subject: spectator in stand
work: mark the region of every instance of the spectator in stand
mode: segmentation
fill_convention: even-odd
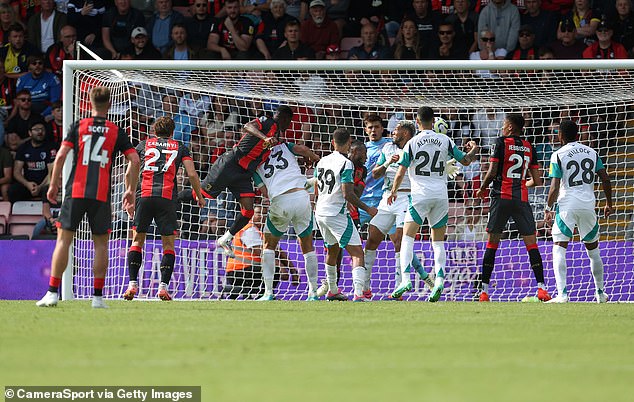
[[[306,13],[307,15],[308,5],[304,1],[300,0],[285,0],[286,6],[286,13],[292,16],[301,21],[305,19]]]
[[[556,59],[580,59],[586,47],[583,41],[576,39],[576,27],[572,18],[568,17],[565,17],[560,23],[557,36],[559,39],[550,44],[550,46]]]
[[[576,39],[583,41],[587,46],[596,40],[595,31],[601,20],[600,10],[592,9],[591,0],[575,0],[572,9],[568,15],[574,23],[576,28]],[[558,39],[562,39],[561,38],[558,33]]]
[[[46,141],[52,143],[55,149],[59,149],[60,146],[63,139],[63,127],[62,123],[63,115],[62,101],[52,102],[51,108],[52,112],[51,114],[53,118],[46,123]]]
[[[281,47],[285,40],[284,36],[285,28],[290,21],[294,21],[299,22],[296,18],[286,14],[286,4],[285,0],[272,0],[270,6],[270,11],[264,12],[260,23],[258,27],[256,38],[256,46],[263,57],[267,60],[272,59],[272,55]],[[299,23],[297,27],[299,31]]]
[[[6,124],[6,130],[5,143],[11,151],[16,151],[18,146],[29,140],[29,129],[33,122],[42,120],[41,115],[32,112],[31,107],[31,103],[32,101],[30,92],[27,90],[22,90],[17,92],[16,96],[14,100],[15,106],[12,110]]]
[[[13,8],[17,16],[22,23],[26,23],[30,18],[33,14],[40,12],[40,1],[20,1],[10,0],[9,3]]]
[[[5,147],[0,146],[0,195],[2,196],[2,200],[7,201],[9,200],[8,190],[13,180],[13,163],[14,165],[13,157],[10,151]]]
[[[105,0],[69,0],[67,7],[67,16],[68,24],[76,28],[77,32],[77,39],[83,44],[95,50],[102,45],[102,20],[106,9]]]
[[[469,54],[475,52],[477,49],[478,44],[477,37],[477,25],[478,15],[469,8],[469,0],[454,0],[453,14],[448,15],[445,20],[447,22],[453,24],[455,34],[454,37],[454,42],[463,46],[466,47]]]
[[[47,119],[52,118],[51,113],[51,104],[61,99],[61,83],[55,74],[44,70],[44,56],[40,54],[29,56],[28,60],[29,72],[18,79],[16,87],[17,91],[26,90],[30,92],[32,99],[32,103],[31,107],[33,112],[41,115]]]
[[[583,58],[588,59],[624,59],[628,58],[627,51],[623,45],[612,40],[614,31],[610,22],[606,20],[602,20],[596,29],[596,33],[598,40],[587,47],[583,53]]]
[[[411,15],[412,18],[416,24],[419,32],[420,40],[422,47],[422,54],[425,55],[429,54],[431,44],[438,39],[436,34],[437,28],[441,19],[439,13],[431,10],[430,0],[413,0],[412,5],[413,11]]]
[[[574,0],[543,0],[542,3],[541,9],[546,11],[550,11],[559,16],[567,14],[571,9],[574,3]]]
[[[632,9],[632,0],[616,0],[615,7],[615,16],[611,18],[614,30],[613,39],[617,42],[621,43],[629,53],[631,53],[634,58],[634,12]]]
[[[213,18],[208,11],[208,0],[194,0],[191,6],[191,17],[185,19],[185,24],[187,31],[187,36],[189,45],[194,51],[198,52],[206,49],[208,39],[212,24],[213,24]]]
[[[557,29],[557,17],[550,11],[544,10],[541,8],[542,0],[523,0],[526,7],[526,13],[522,14],[520,19],[522,25],[530,25],[535,35],[534,45],[538,47],[547,45],[556,39]]]
[[[166,51],[163,56],[164,59],[171,60],[194,60],[198,58],[198,55],[194,49],[190,46],[188,41],[187,30],[184,24],[178,23],[173,25],[171,34],[172,44]]]
[[[48,48],[46,52],[45,63],[45,67],[55,74],[61,82],[62,76],[63,60],[74,60],[75,58],[76,45],[77,37],[76,30],[73,26],[65,25],[60,30],[59,36],[60,40]]]
[[[284,29],[284,36],[286,40],[286,44],[278,49],[273,53],[272,58],[276,60],[298,60],[315,59],[315,52],[308,46],[300,41],[301,36],[300,33],[300,22],[294,20],[287,23]]]
[[[140,60],[158,60],[162,59],[161,53],[153,46],[148,37],[147,30],[143,27],[137,27],[132,30],[130,40],[131,44],[127,48],[123,50],[122,55],[131,56],[131,59]]]
[[[467,60],[469,54],[467,48],[461,43],[457,43],[455,40],[455,28],[453,24],[447,21],[440,23],[438,30],[438,43],[431,48],[428,58],[440,60]]]
[[[520,15],[517,6],[511,3],[511,0],[493,0],[481,11],[478,21],[478,31],[491,30],[496,37],[495,48],[504,48],[508,52],[514,49],[517,44],[518,37],[518,33],[520,26]]]
[[[49,176],[52,170],[52,164],[55,158],[56,150],[51,143],[45,141],[46,131],[44,122],[40,121],[32,122],[29,132],[30,137],[28,141],[21,145],[17,150],[13,170],[14,183],[10,185],[8,192],[10,202],[29,200],[40,196],[42,188],[49,184]]]
[[[8,29],[12,24],[17,23],[21,23],[17,17],[17,15],[13,8],[8,4],[0,4],[0,45],[3,46],[7,44],[9,39]]]
[[[342,36],[343,28],[346,24],[348,20],[348,10],[350,6],[350,0],[320,0],[321,3],[324,3],[325,10],[325,14],[327,18],[335,23],[338,29],[338,33],[340,38]],[[309,5],[309,9],[312,4],[313,4],[313,0],[302,0],[304,3]]]
[[[413,13],[411,0],[391,0],[385,2],[387,5],[387,9],[385,17],[386,22],[385,29],[389,39],[394,39],[397,37],[400,26],[401,23],[406,16],[411,16]]]
[[[504,59],[507,54],[506,50],[503,48],[495,48],[496,39],[494,33],[488,30],[485,30],[480,33],[479,46],[480,50],[475,52],[471,53],[469,59],[472,60],[485,60]],[[491,71],[487,70],[478,70],[474,73],[483,78],[498,78],[498,75]]]
[[[178,23],[183,23],[185,20],[184,16],[179,12],[173,10],[172,4],[172,0],[155,0],[155,13],[147,20],[147,29],[152,45],[162,54],[172,45],[171,31],[173,26]]]
[[[263,13],[270,11],[270,7],[272,0],[242,0],[241,2],[240,13],[249,16],[254,22],[257,26],[260,23]]]
[[[145,27],[145,18],[141,12],[130,5],[130,0],[115,0],[115,7],[108,9],[103,16],[102,25],[102,38],[104,47],[109,51],[113,60],[118,60],[123,52],[130,46],[130,40],[132,32],[136,27]]]
[[[374,23],[368,21],[361,29],[361,35],[362,43],[360,46],[354,47],[348,52],[348,59],[355,60],[386,60],[392,58],[391,52],[389,48],[378,43],[378,35],[377,28]]]
[[[402,21],[401,26],[392,50],[393,52],[393,58],[399,60],[418,60],[423,59],[425,55],[422,54],[422,46],[420,42],[420,35],[414,20],[408,17],[407,17]]]
[[[506,58],[512,60],[533,60],[538,59],[538,47],[534,43],[535,37],[535,33],[530,25],[524,25],[520,27],[518,41],[518,46],[511,53],[507,54]]]
[[[325,50],[328,45],[334,43],[340,43],[340,35],[336,24],[330,18],[326,16],[326,10],[324,0],[311,0],[309,10],[310,17],[301,23],[301,36],[304,40],[306,45],[312,48],[317,59],[323,59],[325,54]]]
[[[27,73],[28,69],[27,57],[36,52],[36,51],[30,43],[25,40],[25,31],[24,26],[20,23],[15,23],[9,29],[9,43],[0,49],[0,59],[4,64],[6,73],[8,77],[16,79]]]
[[[28,35],[28,41],[36,47],[41,53],[45,53],[47,49],[59,40],[59,33],[61,29],[67,22],[67,15],[56,11],[54,0],[41,0],[41,11],[33,15],[28,21],[27,29]]]
[[[505,113],[502,111],[491,107],[487,107],[477,111],[472,120],[474,127],[474,140],[481,145],[483,154],[494,144],[501,131],[505,117]]]
[[[343,37],[357,37],[361,36],[361,28],[370,22],[376,24],[382,44],[387,45],[387,37],[382,37],[385,32],[386,16],[388,9],[388,1],[360,0],[351,0],[348,12],[348,20],[343,31]]]
[[[6,122],[8,115],[13,109],[14,100],[16,96],[16,80],[7,77],[5,73],[4,64],[0,63],[0,134],[1,132],[0,138],[4,139],[4,122]],[[3,141],[0,139],[0,147]]]
[[[177,98],[173,95],[164,95],[162,102],[162,108],[165,116],[170,117],[174,120],[175,126],[173,137],[173,139],[182,142],[185,146],[189,146],[190,138],[199,132],[196,126],[196,119],[185,113],[179,111]]]
[[[224,9],[228,15],[223,20],[219,20],[213,23],[209,36],[207,44],[207,50],[214,52],[214,57],[226,60],[235,59],[249,59],[251,55],[251,47],[256,30],[252,20],[247,17],[240,14],[240,5],[239,0],[226,0]]]
[[[542,46],[544,47],[539,48],[539,59],[542,60],[554,60],[555,58],[553,51],[550,47],[546,46]]]
[[[42,205],[42,219],[35,225],[31,239],[46,239],[46,236],[55,236],[56,238],[57,232],[56,223],[58,219],[61,208],[61,191],[58,191],[58,196],[55,204],[52,204],[48,199],[46,195],[49,185],[42,187],[41,193]]]

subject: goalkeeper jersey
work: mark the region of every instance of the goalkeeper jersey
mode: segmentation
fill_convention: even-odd
[[[273,146],[269,157],[258,167],[254,176],[254,184],[259,187],[264,184],[267,188],[268,194],[271,200],[275,197],[295,188],[303,188],[306,182],[306,177],[302,173],[295,156],[292,152],[294,145],[293,143],[284,143]]]
[[[404,152],[399,164],[408,168],[408,172],[411,183],[411,196],[413,202],[429,199],[448,199],[447,184],[447,176],[445,166],[446,161],[452,157],[459,161],[463,159],[465,154],[457,148],[453,140],[443,134],[438,134],[430,130],[423,130],[407,142],[404,148]]]
[[[314,175],[318,180],[318,197],[315,208],[315,214],[322,216],[335,216],[347,213],[346,204],[342,188],[342,183],[353,183],[353,175],[354,167],[352,162],[345,156],[337,151],[321,159],[318,163],[314,171]]]
[[[595,173],[604,168],[603,162],[595,150],[585,145],[576,142],[572,142],[567,144],[552,154],[549,173],[549,177],[561,179],[559,193],[557,201],[559,210],[594,210],[596,200],[594,190]]]

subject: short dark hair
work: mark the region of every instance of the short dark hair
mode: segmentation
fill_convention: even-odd
[[[522,114],[516,113],[510,113],[506,115],[506,120],[508,120],[511,124],[515,130],[517,132],[521,132],[524,127],[525,121],[524,116],[523,118]]]
[[[366,148],[365,143],[359,140],[353,140],[351,144],[351,151],[352,149],[361,148]]]
[[[179,27],[177,28],[182,28],[186,30],[186,28],[185,24],[181,23],[174,23],[171,28],[170,31],[171,32],[172,32],[174,28]]]
[[[378,114],[374,113],[370,113],[363,119],[364,127],[369,123],[373,123],[378,121],[382,126],[383,124],[383,120]]]
[[[174,131],[175,127],[175,122],[170,117],[164,116],[160,116],[162,117],[157,118],[154,124],[154,128],[155,134],[159,137],[163,138],[167,138],[171,137]]]
[[[578,137],[578,127],[576,123],[571,120],[567,119],[561,121],[559,127],[560,132],[565,140],[568,142],[576,141]]]
[[[10,35],[11,32],[22,32],[24,33],[26,31],[24,26],[20,23],[19,23],[15,22],[17,23],[13,23],[8,27],[7,31]]]
[[[418,119],[423,123],[430,123],[434,122],[435,114],[432,108],[427,106],[421,106],[418,110],[417,115]]]
[[[348,131],[344,128],[337,128],[333,133],[333,139],[335,143],[336,144],[342,146],[340,145],[345,145],[349,140],[350,139],[350,135]]]
[[[284,105],[280,105],[276,110],[278,117],[283,116],[285,116],[289,118],[290,119],[292,119],[293,115],[293,111],[291,107]]]
[[[289,27],[294,26],[300,27],[301,26],[299,21],[294,19],[292,19],[287,22],[284,27],[284,30]]]

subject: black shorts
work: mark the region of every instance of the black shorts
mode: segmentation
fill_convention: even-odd
[[[161,236],[177,235],[178,226],[177,215],[177,205],[174,201],[159,197],[138,197],[136,204],[136,209],[134,219],[134,229],[139,233],[146,233],[153,220],[155,221],[158,231]]]
[[[65,230],[76,232],[85,214],[87,215],[90,228],[92,233],[96,235],[108,234],[111,230],[112,218],[110,202],[104,202],[90,199],[76,198],[66,198],[63,202],[61,207],[58,226]]]
[[[529,203],[516,200],[508,200],[496,198],[491,198],[488,224],[487,225],[487,232],[492,233],[500,234],[504,232],[507,223],[510,217],[512,217],[521,236],[535,235],[536,231],[536,226],[532,210]]]
[[[238,163],[238,155],[232,150],[223,154],[210,168],[207,175],[201,184],[202,190],[214,198],[217,198],[220,193],[227,189],[233,194],[236,200],[245,197],[254,197],[255,193],[252,182],[253,173],[244,170]]]

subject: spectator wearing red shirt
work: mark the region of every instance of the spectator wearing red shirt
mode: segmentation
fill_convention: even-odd
[[[212,24],[211,30],[207,44],[207,49],[212,52],[216,52],[219,58],[226,60],[235,59],[249,59],[251,47],[256,30],[252,21],[247,17],[240,14],[240,2],[237,0],[226,0],[225,7],[227,17]]]
[[[602,20],[597,28],[596,33],[598,40],[587,47],[583,53],[583,58],[588,59],[625,59],[629,57],[625,48],[622,44],[613,41],[612,38],[614,31],[611,24],[607,20]]]
[[[340,42],[340,36],[336,23],[329,19],[326,14],[325,4],[323,0],[314,0],[310,2],[309,13],[311,17],[302,22],[300,36],[306,45],[312,48],[316,54],[316,59],[323,59],[325,54],[326,47],[330,44]]]

